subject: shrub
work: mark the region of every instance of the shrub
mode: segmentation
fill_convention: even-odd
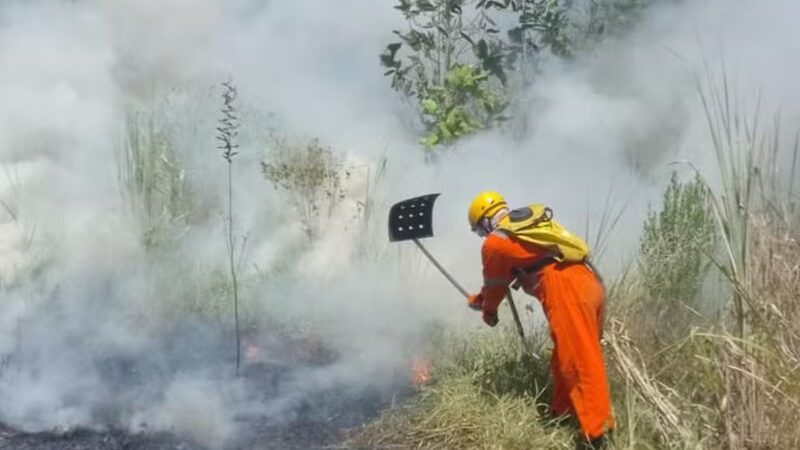
[[[275,138],[265,160],[261,162],[263,176],[287,196],[289,202],[299,213],[302,226],[308,238],[312,240],[318,236],[324,220],[330,217],[337,204],[345,198],[344,184],[350,178],[350,170],[345,165],[343,157],[333,151],[330,147],[324,146],[316,139],[301,141],[292,141],[284,137]]]
[[[716,241],[716,222],[710,205],[707,188],[697,175],[693,180],[681,183],[674,172],[664,193],[660,212],[650,211],[644,223],[639,252],[639,269],[644,287],[649,297],[647,307],[651,313],[662,321],[660,328],[686,330],[678,325],[687,324],[687,320],[698,311],[697,298],[709,268]]]

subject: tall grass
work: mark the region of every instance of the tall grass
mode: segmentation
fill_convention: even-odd
[[[719,265],[735,288],[733,300],[738,336],[769,350],[767,356],[755,351],[752,345],[744,347],[734,356],[740,370],[732,374],[729,381],[733,394],[750,404],[748,409],[730,412],[729,419],[745,431],[734,438],[741,441],[761,438],[760,434],[774,432],[772,427],[788,418],[797,419],[797,397],[788,394],[777,399],[770,394],[781,391],[778,386],[791,386],[794,391],[798,384],[797,376],[790,376],[797,360],[797,312],[796,299],[800,291],[800,285],[796,280],[798,270],[795,266],[800,254],[797,243],[799,221],[793,210],[792,190],[796,173],[797,138],[791,151],[793,164],[789,173],[781,173],[779,161],[789,153],[784,146],[780,134],[780,117],[776,115],[771,125],[761,123],[760,100],[753,114],[747,117],[737,111],[739,103],[730,95],[728,81],[723,72],[721,88],[701,90],[722,180],[722,188],[716,198],[716,211],[719,218],[728,260]],[[789,405],[781,418],[765,419],[778,405]],[[765,382],[768,388],[759,401],[751,401]],[[759,404],[764,411],[761,420],[753,421],[754,410]],[[780,359],[769,358],[773,353],[783,355]],[[788,178],[788,191],[780,189]],[[796,445],[799,439],[795,431],[792,442]],[[762,405],[767,398],[773,401],[768,405]]]
[[[366,260],[379,260],[386,247],[384,217],[380,213],[388,208],[386,198],[380,196],[381,192],[385,191],[385,177],[389,162],[388,157],[382,156],[375,163],[365,166],[366,174],[363,199],[358,201],[361,216],[359,238],[357,242],[357,255]]]
[[[130,215],[138,225],[140,240],[146,248],[154,249],[173,241],[186,231],[191,203],[190,189],[183,164],[167,130],[162,127],[162,122],[156,111],[152,109],[131,109],[126,117],[124,138],[116,153],[118,180],[124,202]]]
[[[698,88],[705,112],[719,172],[721,186],[712,197],[721,233],[726,259],[718,265],[735,287],[733,299],[738,336],[743,337],[746,330],[745,304],[750,298],[747,285],[749,216],[757,205],[753,204],[756,172],[766,149],[777,146],[778,135],[765,134],[760,127],[761,112],[759,103],[752,114],[748,116],[739,105],[737,98],[731,96],[727,75],[723,69],[721,78],[718,82],[713,79],[711,70],[707,68],[706,72],[708,80],[706,87],[699,84]]]
[[[726,313],[715,322],[689,328],[668,344],[653,342],[654,322],[649,329],[639,326],[651,311],[634,306],[638,300],[647,300],[648,290],[626,291],[628,301],[619,301],[609,339],[615,379],[629,388],[625,395],[632,395],[653,418],[655,435],[661,446],[683,448],[797,448],[800,443],[800,433],[795,425],[800,418],[800,380],[796,375],[798,364],[797,299],[800,294],[798,219],[792,211],[792,190],[796,164],[788,174],[782,172],[778,163],[784,157],[796,158],[796,144],[788,148],[782,144],[778,117],[765,126],[759,100],[750,114],[744,103],[734,96],[725,73],[718,79],[713,78],[708,70],[705,84],[699,85],[700,98],[705,109],[710,138],[719,171],[717,184],[706,181],[712,177],[702,177],[715,219],[719,244],[718,253],[709,253],[710,259],[725,277],[730,287],[713,293]]]

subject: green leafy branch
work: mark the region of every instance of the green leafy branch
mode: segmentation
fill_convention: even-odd
[[[428,149],[440,144],[447,144],[484,127],[493,120],[500,120],[505,104],[502,96],[496,95],[484,85],[490,76],[488,72],[470,65],[456,65],[449,70],[443,86],[430,88],[426,97],[421,100],[421,107],[428,130],[421,140]]]

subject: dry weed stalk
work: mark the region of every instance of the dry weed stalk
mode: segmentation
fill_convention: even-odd
[[[235,142],[238,132],[238,120],[234,103],[237,96],[237,90],[230,80],[222,83],[223,91],[222,95],[223,99],[222,116],[219,121],[217,139],[220,143],[218,149],[222,150],[222,156],[227,164],[227,199],[228,203],[227,226],[227,250],[229,258],[229,268],[232,282],[236,341],[236,374],[239,374],[241,359],[241,336],[239,318],[238,284],[235,260],[235,246],[233,234],[233,200],[232,167],[233,157],[239,153],[235,150],[239,147]]]
[[[638,395],[644,402],[653,408],[656,421],[656,428],[664,442],[687,442],[691,440],[692,433],[689,427],[685,425],[680,413],[681,409],[670,399],[677,397],[677,393],[650,375],[641,355],[628,334],[623,323],[618,320],[611,320],[606,334],[608,346],[611,350],[609,355],[616,368],[625,379],[630,382]]]

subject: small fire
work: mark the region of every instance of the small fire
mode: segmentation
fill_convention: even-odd
[[[411,379],[412,383],[415,387],[419,387],[422,385],[427,383],[430,379],[430,367],[431,365],[429,359],[422,357],[415,357],[411,367]]]
[[[244,358],[246,363],[254,363],[259,362],[262,358],[261,349],[254,343],[250,342],[245,344]]]

